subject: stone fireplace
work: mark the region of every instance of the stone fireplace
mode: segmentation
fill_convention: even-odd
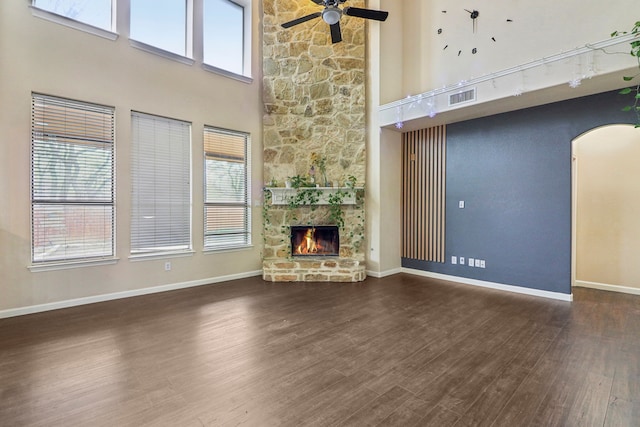
[[[265,186],[283,189],[288,177],[307,177],[320,186],[319,191],[328,193],[346,187],[349,175],[355,177],[357,186],[365,186],[366,131],[365,112],[365,23],[360,19],[345,18],[341,22],[343,42],[331,44],[329,26],[322,22],[303,24],[287,29],[281,28],[280,23],[320,10],[320,6],[308,0],[264,0],[263,51],[263,153]],[[359,281],[365,279],[364,190],[358,193],[357,201],[341,205],[343,223],[337,225],[332,219],[332,206],[322,201],[294,207],[288,201],[296,193],[286,195],[280,204],[268,189],[265,193],[263,216],[263,278],[269,281]],[[337,248],[331,255],[314,253],[296,256],[292,247],[292,226],[319,227],[332,226],[339,229]],[[365,0],[350,0],[350,7],[365,7]]]

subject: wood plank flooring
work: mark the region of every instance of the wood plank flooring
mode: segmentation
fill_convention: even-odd
[[[640,426],[640,297],[579,288],[575,289],[572,303],[500,292],[401,274],[352,284],[322,283],[265,283],[259,278],[249,279],[0,320],[0,426],[234,426]]]

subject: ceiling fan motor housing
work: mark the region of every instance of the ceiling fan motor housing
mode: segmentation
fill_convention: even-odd
[[[327,6],[322,12],[322,18],[327,24],[331,25],[336,24],[340,20],[342,13],[340,9],[334,6]]]

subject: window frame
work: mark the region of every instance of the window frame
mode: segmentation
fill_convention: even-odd
[[[131,2],[136,0],[126,0],[129,7],[129,43],[132,47],[172,60],[188,65],[192,65],[195,63],[194,56],[194,41],[195,37],[194,16],[194,1],[204,1],[202,0],[185,0],[185,14],[184,31],[185,39],[184,54],[173,52],[152,44],[131,38],[131,30],[132,26],[131,17]]]
[[[115,41],[119,36],[116,31],[117,19],[116,13],[118,0],[111,0],[111,21],[109,29],[95,26],[82,21],[77,20],[36,6],[35,3],[36,0],[31,0],[29,7],[33,16],[41,19],[62,25],[71,28],[101,37],[110,40]]]
[[[204,70],[216,73],[248,83],[252,82],[251,74],[252,44],[252,0],[225,0],[242,8],[243,12],[243,25],[242,32],[243,36],[242,45],[242,75],[205,62],[204,58],[205,30],[203,21],[201,22],[202,28],[202,67]],[[203,11],[207,0],[201,0]]]
[[[242,74],[227,70],[204,62],[204,24],[203,13],[205,0],[186,0],[186,18],[185,29],[186,43],[185,56],[128,37],[129,45],[133,48],[190,66],[199,63],[202,70],[249,84],[253,83],[252,70],[253,35],[253,4],[254,0],[226,0],[239,6],[243,9]],[[111,0],[112,10],[110,31],[62,15],[39,8],[33,4],[35,0],[30,0],[30,6],[32,16],[88,33],[113,41],[117,40],[120,36],[117,32],[118,25],[125,35],[130,34],[131,30],[130,14],[131,0]]]
[[[131,201],[129,242],[130,240],[129,258],[165,258],[169,256],[182,256],[193,253],[193,207],[192,184],[193,180],[192,155],[192,129],[193,125],[191,122],[137,111],[131,111],[131,164],[130,168],[131,174]],[[140,208],[135,195],[140,189],[134,187],[138,182],[139,175],[134,169],[137,165],[138,158],[135,134],[136,123],[134,117],[167,122],[186,127],[185,151],[186,159],[182,159],[187,170],[181,170],[181,174],[187,177],[188,183],[182,183],[184,193],[180,193],[181,196],[188,195],[188,200],[186,208],[187,212],[182,219],[188,221],[188,235],[186,244],[175,245],[151,248],[134,247],[134,233],[140,233],[143,227],[135,228],[137,223],[134,218],[135,210]],[[154,198],[154,206],[159,201]],[[153,167],[157,169],[158,165],[154,163]],[[154,145],[158,141],[154,139]],[[183,203],[182,208],[186,207]]]
[[[203,140],[206,139],[206,133],[209,132],[216,134],[220,134],[243,138],[243,143],[244,159],[243,163],[244,171],[244,201],[234,203],[208,201],[207,180],[207,160],[214,156],[206,151],[206,142],[203,146],[203,224],[204,252],[212,252],[231,251],[249,248],[253,247],[252,240],[253,234],[252,219],[251,184],[251,135],[247,132],[237,131],[213,126],[205,125],[203,131]],[[244,235],[244,242],[240,244],[207,244],[207,240],[217,234],[212,232],[207,232],[207,208],[218,206],[243,207],[244,224],[244,231],[240,234]]]
[[[31,96],[31,145],[30,168],[30,230],[31,264],[27,267],[32,271],[42,271],[73,268],[83,266],[109,264],[117,262],[116,253],[116,157],[115,142],[115,107],[89,102],[70,99],[33,92]],[[87,198],[79,199],[70,196],[65,191],[66,197],[57,197],[50,193],[48,197],[36,196],[36,189],[35,152],[42,150],[37,148],[37,144],[42,143],[47,142],[83,144],[96,147],[104,143],[110,144],[109,154],[110,160],[110,201],[98,201]],[[35,209],[36,205],[45,206],[98,206],[109,207],[111,211],[111,217],[110,254],[75,256],[68,256],[60,258],[36,260],[36,232]],[[35,123],[37,102],[46,103],[48,100],[53,106],[65,109],[69,108],[81,111],[103,114],[105,119],[110,119],[110,126],[102,127],[102,130],[110,132],[110,138],[103,140],[96,140],[69,132],[44,136],[44,127]],[[65,112],[64,120],[57,121],[53,120],[54,125],[62,125],[66,130],[69,123]],[[48,113],[55,119],[56,114],[53,110]]]

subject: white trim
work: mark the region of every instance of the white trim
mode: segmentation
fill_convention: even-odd
[[[181,63],[187,65],[192,66],[195,62],[194,60],[185,56],[156,47],[143,42],[138,41],[133,39],[129,39],[129,44],[133,47],[152,54]]]
[[[169,258],[189,257],[195,254],[195,250],[188,250],[184,251],[175,251],[159,252],[136,254],[132,254],[128,257],[130,261],[134,262],[141,261],[162,259]]]
[[[607,284],[587,281],[575,280],[574,286],[579,287],[589,288],[621,293],[631,294],[636,295],[640,295],[640,288],[635,288],[617,285]]]
[[[248,245],[236,246],[232,247],[232,246],[221,248],[204,247],[202,253],[205,255],[214,254],[218,254],[228,252],[235,252],[251,250],[255,247],[252,243]]]
[[[567,294],[534,289],[511,285],[502,284],[455,276],[454,276],[402,267],[401,271],[404,273],[431,278],[449,281],[475,286],[488,288],[510,292],[534,296],[572,302],[573,300],[573,294]]]
[[[366,270],[367,277],[368,276],[369,276],[377,278],[382,278],[401,273],[402,272],[402,268],[396,268],[394,269],[377,272],[378,271]]]
[[[115,264],[118,262],[119,258],[106,258],[104,259],[89,259],[72,261],[56,262],[43,262],[39,264],[33,264],[26,267],[32,272],[52,271],[57,270],[70,269],[86,267]]]
[[[262,276],[262,270],[258,270],[248,272],[178,283],[157,286],[107,294],[85,297],[57,302],[35,305],[12,309],[0,310],[0,319],[54,310],[95,303],[138,296],[151,294],[175,290],[205,285],[208,285],[240,279],[258,276]]]
[[[33,16],[42,19],[55,23],[91,34],[114,41],[118,38],[118,34],[108,30],[81,22],[58,14],[41,9],[35,6],[31,5],[30,8]],[[112,15],[112,23],[113,21],[113,13]]]
[[[242,75],[220,68],[214,66],[209,64],[203,63],[202,68],[203,70],[217,74],[243,82],[249,84],[253,82],[253,80],[251,77]]]

